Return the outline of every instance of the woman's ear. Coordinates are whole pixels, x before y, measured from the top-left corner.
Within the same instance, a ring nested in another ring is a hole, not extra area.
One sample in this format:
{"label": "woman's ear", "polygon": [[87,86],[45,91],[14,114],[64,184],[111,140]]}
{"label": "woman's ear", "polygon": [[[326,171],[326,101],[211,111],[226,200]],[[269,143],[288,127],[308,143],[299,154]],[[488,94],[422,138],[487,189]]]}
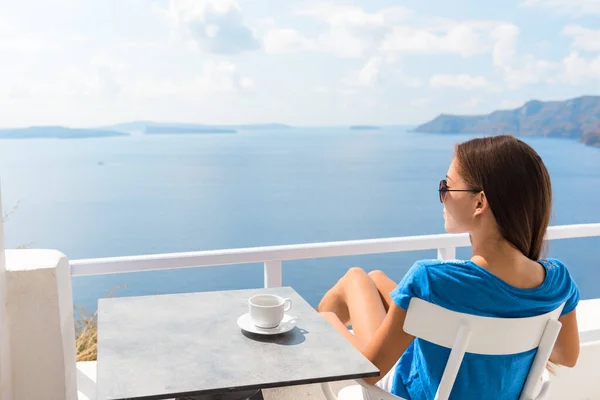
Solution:
{"label": "woman's ear", "polygon": [[489,207],[489,205],[487,201],[487,199],[484,192],[480,192],[476,194],[475,212],[474,213],[475,216],[483,214]]}

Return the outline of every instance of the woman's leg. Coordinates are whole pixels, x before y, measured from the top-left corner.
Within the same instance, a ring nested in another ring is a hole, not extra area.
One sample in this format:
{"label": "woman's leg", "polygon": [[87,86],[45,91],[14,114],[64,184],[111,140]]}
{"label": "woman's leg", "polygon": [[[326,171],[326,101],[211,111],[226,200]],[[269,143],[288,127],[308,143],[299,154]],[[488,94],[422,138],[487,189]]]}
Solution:
{"label": "woman's leg", "polygon": [[366,343],[361,342],[358,337],[354,335],[348,330],[346,325],[341,322],[335,313],[331,312],[320,312],[324,319],[325,319],[335,328],[356,348],[361,351],[365,348]]}
{"label": "woman's leg", "polygon": [[372,337],[383,321],[386,315],[386,307],[378,290],[376,285],[362,268],[353,267],[341,278],[331,290],[327,292],[317,308],[318,312],[330,312],[335,314],[344,327],[351,323],[355,335],[358,339],[360,343],[368,344]]}
{"label": "woman's leg", "polygon": [[391,305],[392,301],[390,294],[397,286],[397,283],[390,279],[383,271],[375,270],[368,273],[369,278],[373,281],[376,286],[387,313]]}

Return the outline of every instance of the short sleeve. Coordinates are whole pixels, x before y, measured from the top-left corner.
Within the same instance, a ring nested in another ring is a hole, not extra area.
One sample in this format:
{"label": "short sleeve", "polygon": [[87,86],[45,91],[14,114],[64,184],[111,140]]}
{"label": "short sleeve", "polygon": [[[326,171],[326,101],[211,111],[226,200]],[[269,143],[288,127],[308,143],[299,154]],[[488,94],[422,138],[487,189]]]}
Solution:
{"label": "short sleeve", "polygon": [[550,258],[546,261],[553,276],[553,280],[557,298],[560,298],[560,303],[565,303],[563,310],[562,310],[561,315],[566,315],[573,311],[578,305],[580,298],[580,292],[574,280],[570,274],[566,265],[557,259]]}
{"label": "short sleeve", "polygon": [[566,281],[569,287],[567,293],[568,293],[563,310],[562,309],[561,315],[566,315],[573,311],[577,306],[579,302],[580,298],[580,293],[578,288],[575,282],[572,278],[565,266],[566,277],[567,275]]}
{"label": "short sleeve", "polygon": [[395,289],[390,294],[393,301],[400,307],[408,311],[410,300],[414,297],[429,301],[429,281],[427,267],[426,263],[422,261],[417,261],[409,270]]}

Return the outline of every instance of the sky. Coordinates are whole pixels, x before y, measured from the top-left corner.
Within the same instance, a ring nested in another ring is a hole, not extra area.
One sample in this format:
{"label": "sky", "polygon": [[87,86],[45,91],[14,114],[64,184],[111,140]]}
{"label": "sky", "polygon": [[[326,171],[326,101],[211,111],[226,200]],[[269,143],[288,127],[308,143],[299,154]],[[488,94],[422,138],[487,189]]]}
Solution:
{"label": "sky", "polygon": [[600,94],[600,0],[360,0],[355,2],[283,0],[0,0],[0,127],[43,125],[94,126],[137,120],[231,124],[276,122],[309,126],[360,124],[419,124],[442,113],[477,114],[521,106],[527,99],[560,100],[587,94]]}

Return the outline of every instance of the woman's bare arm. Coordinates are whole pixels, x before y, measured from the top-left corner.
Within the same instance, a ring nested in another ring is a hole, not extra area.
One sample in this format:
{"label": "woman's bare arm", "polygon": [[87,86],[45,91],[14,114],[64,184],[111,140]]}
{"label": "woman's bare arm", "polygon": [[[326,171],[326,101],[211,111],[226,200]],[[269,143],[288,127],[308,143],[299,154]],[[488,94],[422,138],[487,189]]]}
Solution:
{"label": "woman's bare arm", "polygon": [[571,367],[575,366],[579,355],[580,345],[577,321],[576,316],[576,310],[560,317],[559,320],[562,324],[562,327],[550,357],[550,362],[560,365]]}

